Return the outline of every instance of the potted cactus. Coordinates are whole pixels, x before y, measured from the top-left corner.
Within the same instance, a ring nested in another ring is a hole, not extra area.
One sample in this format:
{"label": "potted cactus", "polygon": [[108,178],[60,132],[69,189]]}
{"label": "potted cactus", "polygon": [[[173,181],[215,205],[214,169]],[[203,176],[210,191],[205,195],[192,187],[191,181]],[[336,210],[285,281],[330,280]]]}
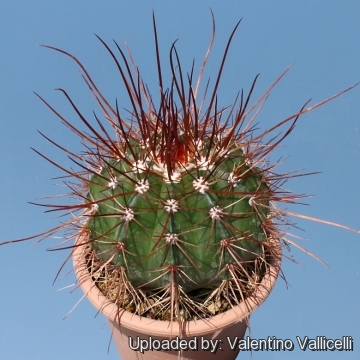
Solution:
{"label": "potted cactus", "polygon": [[[99,39],[114,60],[129,97],[131,109],[125,112],[117,102],[114,106],[104,97],[83,65],[72,55],[62,50],[47,46],[73,59],[82,70],[84,79],[99,106],[108,125],[96,116],[94,122],[85,118],[65,91],[60,89],[88,131],[81,131],[61,115],[39,95],[39,97],[84,144],[84,152],[76,154],[44,136],[56,146],[65,151],[77,166],[78,170],[66,169],[40,154],[73,179],[67,183],[72,198],[77,198],[78,202],[65,205],[44,204],[52,211],[62,211],[71,215],[69,219],[44,233],[14,242],[36,238],[43,239],[61,231],[66,238],[60,247],[70,248],[79,285],[95,306],[107,316],[119,351],[124,359],[137,358],[184,358],[195,359],[204,356],[198,350],[207,350],[215,358],[235,358],[239,350],[226,343],[226,337],[244,336],[250,314],[264,301],[274,284],[280,269],[282,245],[293,244],[281,226],[289,224],[288,215],[295,215],[277,205],[282,203],[291,204],[304,196],[290,193],[282,187],[291,175],[275,173],[275,166],[267,164],[267,157],[293,129],[299,117],[352,88],[310,107],[306,104],[297,112],[260,134],[255,133],[255,119],[271,90],[287,71],[287,69],[251,107],[250,100],[256,81],[256,77],[247,95],[241,94],[231,106],[222,107],[218,104],[217,93],[230,44],[239,24],[235,26],[226,45],[214,85],[206,85],[204,94],[200,96],[200,82],[214,39],[214,32],[197,78],[193,67],[187,75],[183,72],[175,44],[170,49],[171,82],[167,88],[164,83],[156,25],[153,19],[158,77],[157,91],[159,95],[157,102],[143,81],[130,53],[126,55],[115,41],[117,55],[103,40]],[[286,130],[280,136],[268,139],[268,135],[285,126]]]}

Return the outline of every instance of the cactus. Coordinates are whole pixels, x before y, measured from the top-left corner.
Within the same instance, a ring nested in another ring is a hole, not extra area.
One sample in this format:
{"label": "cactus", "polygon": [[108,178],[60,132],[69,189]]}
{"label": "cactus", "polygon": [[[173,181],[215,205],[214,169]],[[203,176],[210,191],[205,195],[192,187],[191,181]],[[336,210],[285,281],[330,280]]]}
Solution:
{"label": "cactus", "polygon": [[[251,92],[236,113],[234,124],[229,127],[230,119],[220,122],[224,109],[217,109],[216,88],[206,110],[202,110],[196,102],[196,91],[189,77],[187,90],[176,50],[173,45],[170,54],[171,69],[173,77],[170,89],[163,89],[161,69],[159,73],[161,105],[156,107],[137,73],[137,86],[124,54],[119,48],[127,70],[127,77],[119,65],[120,72],[133,104],[131,128],[121,117],[117,107],[115,119],[112,123],[116,134],[116,142],[93,131],[100,143],[99,147],[91,152],[97,159],[93,162],[86,198],[88,219],[84,228],[88,231],[90,245],[93,249],[99,262],[121,270],[123,289],[132,288],[132,298],[137,298],[137,290],[146,293],[146,301],[153,294],[163,302],[168,305],[171,319],[186,311],[186,317],[192,316],[190,309],[185,310],[184,301],[196,302],[199,309],[196,314],[207,314],[202,305],[218,291],[228,286],[237,294],[231,301],[227,296],[227,304],[240,301],[250,292],[248,283],[254,283],[253,273],[249,274],[247,267],[255,264],[259,258],[265,264],[265,254],[271,237],[278,237],[278,230],[272,227],[270,199],[274,196],[274,189],[270,184],[268,171],[257,166],[269,147],[251,149],[256,140],[250,140],[251,129],[237,133],[238,127],[244,122],[246,108]],[[123,294],[116,296],[116,301],[126,308],[128,297]],[[217,87],[226,55],[226,49],[217,80]],[[118,64],[115,56],[107,45],[100,39]],[[154,20],[156,50],[158,45]],[[228,47],[237,27],[238,23],[229,40]],[[148,109],[144,109],[143,103],[149,104]],[[160,60],[157,52],[157,60],[160,70]]]}
{"label": "cactus", "polygon": [[[296,215],[280,208],[277,203],[293,203],[305,196],[291,193],[282,186],[293,174],[276,174],[274,165],[268,165],[267,157],[294,128],[299,116],[318,107],[352,88],[350,88],[309,108],[304,105],[300,110],[262,133],[256,135],[254,122],[272,89],[285,74],[288,68],[253,105],[248,106],[256,81],[256,77],[247,95],[241,94],[231,106],[219,107],[217,93],[230,44],[240,22],[236,26],[229,37],[212,90],[208,82],[203,97],[199,96],[200,82],[214,39],[214,32],[196,82],[194,82],[194,66],[188,75],[184,75],[175,44],[170,49],[171,82],[169,88],[164,87],[156,25],[153,19],[158,77],[159,105],[155,105],[152,95],[143,81],[130,53],[127,57],[117,43],[118,57],[103,40],[99,39],[114,60],[131,102],[130,120],[126,120],[120,113],[118,103],[114,108],[103,96],[83,65],[72,55],[57,48],[46,46],[64,54],[74,60],[83,72],[83,78],[115,134],[112,134],[95,114],[96,126],[84,117],[64,89],[59,89],[65,96],[89,132],[83,132],[67,120],[41,97],[37,95],[61,120],[67,127],[81,138],[86,150],[80,154],[75,154],[42,135],[66,153],[81,170],[66,169],[37,152],[76,181],[65,182],[70,190],[69,196],[78,198],[78,203],[65,205],[44,204],[52,211],[64,211],[70,214],[71,218],[56,227],[34,237],[45,238],[65,229],[66,242],[85,236],[76,246],[83,246],[86,251],[89,269],[97,286],[121,307],[142,315],[152,308],[160,312],[156,305],[168,311],[165,317],[171,319],[212,314],[219,310],[209,309],[210,299],[226,301],[225,309],[243,301],[259,283],[265,271],[268,255],[278,251],[273,240],[277,239],[287,246],[294,243],[281,226],[291,224],[286,216]],[[267,139],[268,135],[288,124],[282,136]],[[114,284],[108,281],[109,273]]]}

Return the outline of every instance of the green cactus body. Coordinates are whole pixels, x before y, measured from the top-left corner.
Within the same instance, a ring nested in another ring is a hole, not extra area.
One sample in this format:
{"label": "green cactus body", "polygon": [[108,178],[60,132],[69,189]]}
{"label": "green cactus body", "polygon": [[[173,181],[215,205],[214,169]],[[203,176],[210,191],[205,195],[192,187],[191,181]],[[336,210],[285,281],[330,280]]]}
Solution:
{"label": "green cactus body", "polygon": [[[172,164],[161,162],[162,154],[154,152],[134,137],[124,145],[118,145],[119,159],[110,159],[90,178],[88,200],[92,205],[92,215],[88,221],[91,243],[100,259],[125,268],[127,277],[133,286],[151,289],[164,288],[170,284],[177,284],[186,292],[201,288],[217,288],[223,280],[232,278],[227,266],[233,263],[251,261],[264,252],[262,244],[268,237],[262,225],[269,213],[269,189],[264,180],[262,171],[247,162],[242,149],[234,142],[226,146],[221,141],[204,137],[205,141],[196,141],[189,145],[178,142],[172,145]],[[149,143],[161,142],[161,134],[154,134]]]}

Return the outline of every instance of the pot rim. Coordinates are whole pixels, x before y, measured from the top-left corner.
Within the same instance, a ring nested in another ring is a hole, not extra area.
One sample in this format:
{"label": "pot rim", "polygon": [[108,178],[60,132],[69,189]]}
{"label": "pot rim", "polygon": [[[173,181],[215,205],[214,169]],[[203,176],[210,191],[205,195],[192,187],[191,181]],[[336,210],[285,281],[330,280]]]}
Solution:
{"label": "pot rim", "polygon": [[134,314],[120,308],[104,296],[94,283],[87,269],[83,254],[88,241],[82,242],[83,235],[79,235],[77,239],[72,253],[73,259],[74,271],[79,285],[86,296],[95,308],[109,319],[113,323],[127,328],[134,331],[138,331],[149,335],[158,336],[189,336],[204,335],[224,328],[240,321],[248,321],[249,316],[254,311],[264,302],[272,290],[274,286],[280,271],[282,255],[281,248],[280,239],[270,240],[274,242],[274,253],[270,258],[268,270],[260,284],[252,295],[238,305],[225,312],[205,319],[185,321],[181,330],[178,321],[164,321],[151,319]]}

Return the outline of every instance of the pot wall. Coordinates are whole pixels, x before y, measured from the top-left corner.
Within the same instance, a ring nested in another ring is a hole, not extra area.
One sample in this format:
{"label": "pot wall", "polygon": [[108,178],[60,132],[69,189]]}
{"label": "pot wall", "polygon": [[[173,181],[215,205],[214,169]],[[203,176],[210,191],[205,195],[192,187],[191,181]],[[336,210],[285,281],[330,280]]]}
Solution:
{"label": "pot wall", "polygon": [[[197,351],[191,350],[183,351],[180,357],[179,351],[144,351],[143,354],[130,348],[128,339],[132,340],[130,344],[132,348],[141,348],[136,339],[141,339],[144,346],[151,335],[152,340],[175,340],[180,333],[179,323],[155,320],[141,317],[120,309],[103,295],[94,284],[85,265],[83,254],[84,246],[75,247],[73,253],[74,269],[81,288],[93,305],[107,317],[118,352],[123,360],[139,359],[143,360],[158,359],[199,359],[209,356],[215,360],[219,359],[226,360],[235,359],[239,351],[231,349],[228,339],[232,342],[237,338],[242,339],[246,331],[250,314],[264,301],[274,286],[281,264],[281,249],[278,241],[278,255],[270,261],[269,273],[264,278],[260,286],[249,299],[233,309],[206,320],[183,322],[182,339],[186,340],[191,348],[197,347]],[[206,345],[212,346],[206,340],[213,340],[212,348],[217,340],[218,349],[216,352],[204,351]],[[82,243],[80,236],[76,244]],[[158,341],[153,344],[158,347]]]}

